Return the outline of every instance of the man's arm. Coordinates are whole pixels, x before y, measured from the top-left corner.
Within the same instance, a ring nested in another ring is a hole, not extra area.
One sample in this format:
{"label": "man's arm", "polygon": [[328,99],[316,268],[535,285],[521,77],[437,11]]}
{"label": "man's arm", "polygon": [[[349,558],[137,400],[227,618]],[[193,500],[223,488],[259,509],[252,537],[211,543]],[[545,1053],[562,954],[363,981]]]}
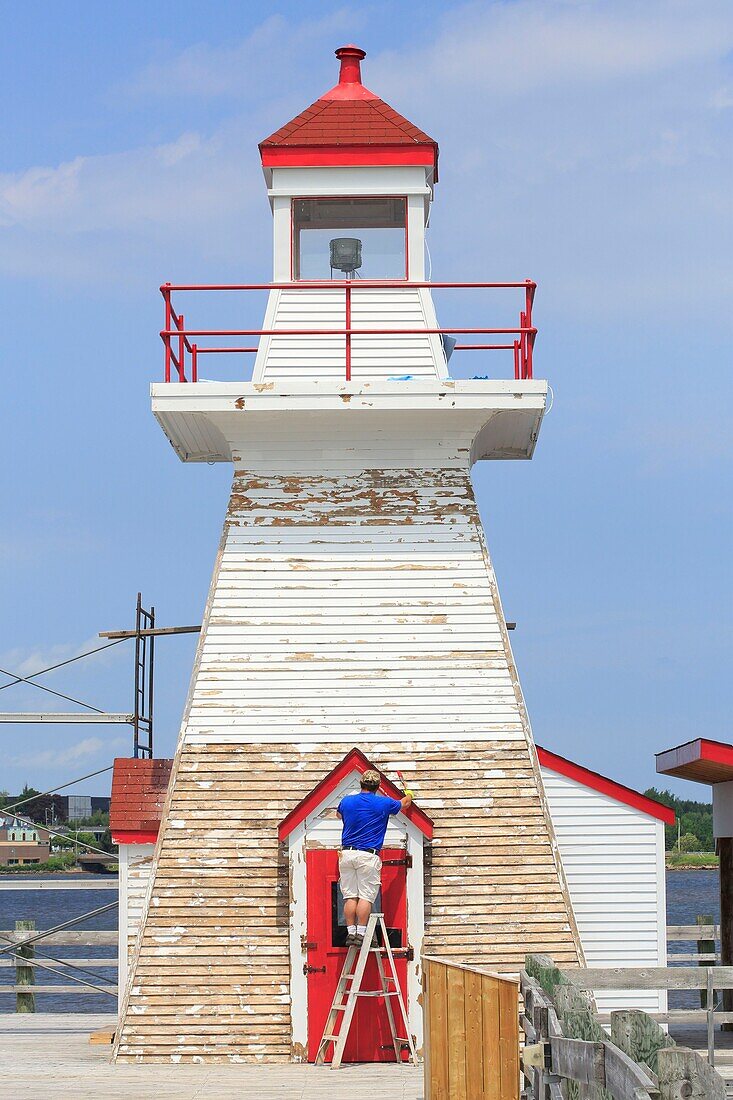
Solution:
{"label": "man's arm", "polygon": [[405,794],[400,803],[401,807],[401,811],[404,812],[412,804],[413,800],[413,794],[411,790],[405,790]]}

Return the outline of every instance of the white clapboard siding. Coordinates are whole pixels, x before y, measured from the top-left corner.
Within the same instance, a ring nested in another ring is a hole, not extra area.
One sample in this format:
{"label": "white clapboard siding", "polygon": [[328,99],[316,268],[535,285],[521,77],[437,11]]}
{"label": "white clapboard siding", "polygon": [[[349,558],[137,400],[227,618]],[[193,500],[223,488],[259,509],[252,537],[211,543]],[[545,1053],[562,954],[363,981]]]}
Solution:
{"label": "white clapboard siding", "polygon": [[504,621],[469,477],[470,440],[458,432],[443,465],[442,440],[418,441],[412,453],[423,461],[402,467],[373,439],[365,459],[376,464],[353,471],[356,450],[317,464],[312,444],[286,474],[273,467],[280,443],[271,440],[267,462],[236,469],[226,523],[201,637],[146,913],[137,946],[117,1055],[124,1060],[162,1058],[215,1060],[301,1057],[302,1022],[290,1000],[292,967],[303,963],[291,957],[292,887],[277,825],[355,746],[390,777],[403,770],[436,828],[425,879],[425,950],[515,974],[528,951],[550,952],[561,965],[578,961],[576,934]]}
{"label": "white clapboard siding", "polygon": [[[300,330],[317,330],[315,335],[290,335],[263,337],[255,364],[253,380],[264,381],[315,377],[343,380],[345,376],[346,344],[344,335],[320,335],[321,330],[344,329],[346,320],[344,287],[342,283],[338,288],[271,291],[264,324],[265,329]],[[433,378],[445,375],[445,360],[440,337],[421,333],[358,335],[352,337],[351,358],[353,379],[372,379],[406,375]],[[355,329],[424,329],[437,327],[429,291],[416,288],[359,289],[357,280],[352,289],[351,327]]]}
{"label": "white clapboard siding", "polygon": [[[479,523],[469,477],[461,471],[404,471],[377,483],[332,474],[327,478],[236,476],[230,520],[201,657],[200,671],[185,735],[194,739],[267,736],[276,739],[320,736],[355,741],[374,734],[397,740],[420,733],[433,738],[523,740],[525,735],[485,561]],[[456,675],[443,681],[436,692],[435,673]],[[247,666],[267,667],[268,673],[247,674]]]}
{"label": "white clapboard siding", "polygon": [[153,856],[154,844],[119,844],[119,926],[118,949],[118,1002],[121,1003],[127,980],[129,960],[133,951],[141,919]]}
{"label": "white clapboard siding", "polygon": [[[663,823],[633,807],[542,766],[542,775],[587,965],[591,967],[666,966],[666,906]],[[631,1007],[653,1012],[666,1010],[666,993],[647,991],[597,991],[596,998],[600,1011]]]}

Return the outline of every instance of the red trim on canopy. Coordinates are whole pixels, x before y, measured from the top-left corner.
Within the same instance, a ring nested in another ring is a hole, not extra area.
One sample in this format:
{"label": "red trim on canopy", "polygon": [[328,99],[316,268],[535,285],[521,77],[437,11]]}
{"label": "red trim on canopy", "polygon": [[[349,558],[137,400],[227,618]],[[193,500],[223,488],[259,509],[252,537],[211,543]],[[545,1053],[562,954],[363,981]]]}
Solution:
{"label": "red trim on canopy", "polygon": [[656,754],[656,772],[702,783],[714,784],[733,780],[733,745],[703,738],[699,738]]}
{"label": "red trim on canopy", "polygon": [[320,147],[304,146],[292,146],[266,147],[262,149],[262,167],[368,166],[400,166],[405,165],[430,166],[437,162],[433,149],[429,147],[380,145],[355,145],[349,146],[328,145]]}
{"label": "red trim on canopy", "polygon": [[[404,793],[368,760],[361,750],[353,748],[336,767],[321,780],[281,822],[278,831],[279,840],[283,842],[304,819],[320,806],[345,778],[355,771],[362,773],[371,769],[379,771],[381,788],[388,796],[401,799]],[[404,813],[405,817],[422,832],[426,839],[433,839],[433,821],[413,803]]]}
{"label": "red trim on canopy", "polygon": [[540,764],[550,770],[563,775],[616,800],[630,806],[670,825],[675,823],[674,810],[645,795],[538,746],[537,748]]}

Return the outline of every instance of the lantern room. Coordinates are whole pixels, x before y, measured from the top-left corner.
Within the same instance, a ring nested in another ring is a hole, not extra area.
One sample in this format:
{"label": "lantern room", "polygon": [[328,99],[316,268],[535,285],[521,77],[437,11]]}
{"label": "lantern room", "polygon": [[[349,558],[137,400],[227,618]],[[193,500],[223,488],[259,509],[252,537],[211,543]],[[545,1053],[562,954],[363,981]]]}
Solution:
{"label": "lantern room", "polygon": [[274,281],[331,280],[335,279],[424,280],[424,235],[437,174],[438,144],[362,84],[361,63],[366,53],[352,44],[335,51],[340,63],[339,82],[310,106],[263,141],[259,146],[274,219]]}

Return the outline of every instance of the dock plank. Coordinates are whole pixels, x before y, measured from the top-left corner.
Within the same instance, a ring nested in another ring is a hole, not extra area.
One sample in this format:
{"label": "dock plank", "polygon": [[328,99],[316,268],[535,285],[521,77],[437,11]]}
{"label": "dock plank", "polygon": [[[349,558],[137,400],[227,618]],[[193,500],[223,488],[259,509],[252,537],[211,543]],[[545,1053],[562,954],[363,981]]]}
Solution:
{"label": "dock plank", "polygon": [[221,1100],[241,1100],[242,1096],[256,1096],[258,1100],[281,1100],[284,1095],[296,1100],[349,1100],[356,1095],[376,1095],[382,1100],[424,1100],[422,1069],[403,1064],[344,1066],[338,1070],[307,1065],[281,1064],[188,1065],[110,1063],[110,1046],[89,1044],[90,1035],[102,1029],[109,1030],[116,1025],[116,1016],[108,1014],[59,1015],[38,1013],[25,1015],[0,1014],[0,1090],[18,1100],[56,1100],[62,1095],[84,1100],[138,1100],[143,1096],[155,1096],[156,1100],[193,1100],[205,1095]]}

